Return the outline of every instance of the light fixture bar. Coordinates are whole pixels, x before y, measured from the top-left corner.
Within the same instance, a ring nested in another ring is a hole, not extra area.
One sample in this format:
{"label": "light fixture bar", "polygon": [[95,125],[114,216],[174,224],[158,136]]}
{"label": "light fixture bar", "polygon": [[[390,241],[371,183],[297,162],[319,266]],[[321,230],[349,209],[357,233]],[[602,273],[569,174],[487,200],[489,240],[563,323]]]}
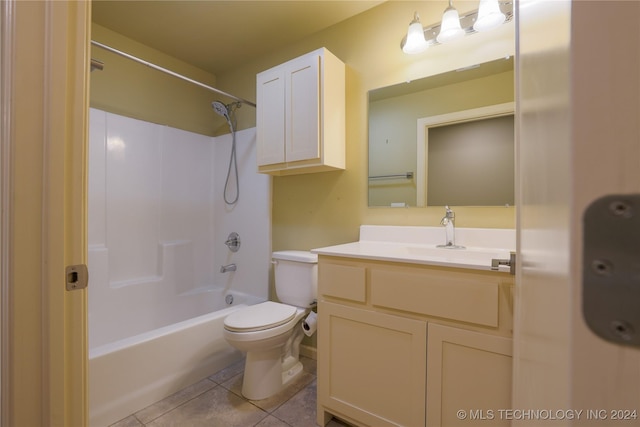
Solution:
{"label": "light fixture bar", "polygon": [[[465,35],[470,35],[478,32],[472,27],[478,15],[478,10],[475,10],[460,16],[460,23],[463,30],[465,31]],[[440,31],[441,23],[437,23],[424,28],[424,36],[428,46],[442,44],[435,40]],[[514,17],[513,2],[512,0],[506,1],[499,1],[500,9],[505,15],[505,23],[512,21]],[[406,42],[406,34],[401,41],[400,45],[402,49]]]}

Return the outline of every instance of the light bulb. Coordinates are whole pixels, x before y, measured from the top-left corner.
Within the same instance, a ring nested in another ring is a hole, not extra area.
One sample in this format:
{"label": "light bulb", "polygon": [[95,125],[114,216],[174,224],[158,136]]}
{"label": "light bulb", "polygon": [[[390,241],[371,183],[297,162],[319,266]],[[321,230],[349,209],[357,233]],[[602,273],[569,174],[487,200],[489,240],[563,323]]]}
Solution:
{"label": "light bulb", "polygon": [[426,50],[428,46],[424,36],[424,30],[420,22],[419,17],[417,12],[415,12],[414,17],[409,26],[407,34],[405,43],[402,48],[403,52],[409,54],[416,54],[422,52]]}
{"label": "light bulb", "polygon": [[506,16],[500,9],[498,0],[480,0],[479,8],[476,21],[473,25],[474,30],[479,32],[493,29],[505,22]]}
{"label": "light bulb", "polygon": [[439,43],[447,43],[459,39],[465,35],[465,31],[461,27],[458,11],[452,6],[451,0],[449,2],[449,7],[445,11],[442,19],[440,31],[436,38]]}

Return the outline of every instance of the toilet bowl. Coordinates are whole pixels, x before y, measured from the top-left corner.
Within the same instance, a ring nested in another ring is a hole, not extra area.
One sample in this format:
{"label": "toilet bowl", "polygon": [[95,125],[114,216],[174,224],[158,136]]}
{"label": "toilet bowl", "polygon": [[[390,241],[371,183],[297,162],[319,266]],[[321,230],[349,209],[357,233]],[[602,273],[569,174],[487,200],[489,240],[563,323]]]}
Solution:
{"label": "toilet bowl", "polygon": [[230,345],[246,353],[242,392],[245,397],[252,400],[264,399],[278,392],[302,373],[302,365],[299,360],[299,347],[304,335],[301,322],[310,312],[317,294],[317,256],[305,251],[282,251],[273,253],[276,294],[283,303],[268,301],[241,309],[227,316],[224,323],[224,337]]}

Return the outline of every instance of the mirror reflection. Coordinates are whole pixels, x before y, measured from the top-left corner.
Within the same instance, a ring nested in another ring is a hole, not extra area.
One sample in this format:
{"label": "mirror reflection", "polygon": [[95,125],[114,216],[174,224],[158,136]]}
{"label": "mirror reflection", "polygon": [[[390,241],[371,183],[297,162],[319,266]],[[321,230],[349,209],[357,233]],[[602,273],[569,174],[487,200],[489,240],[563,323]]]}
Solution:
{"label": "mirror reflection", "polygon": [[[446,204],[454,206],[492,206],[513,204],[514,175],[513,170],[513,111],[514,89],[513,58],[506,58],[409,82],[369,91],[369,206],[440,206]],[[473,130],[460,133],[462,129],[476,126],[473,122],[482,123],[484,128],[493,132]],[[463,158],[453,158],[454,153],[462,154]],[[457,185],[457,189],[447,186],[453,183]],[[467,123],[463,125],[449,126],[454,123]],[[502,176],[494,174],[500,168]],[[495,135],[502,135],[497,142]],[[499,121],[504,126],[496,127]],[[474,196],[467,198],[463,193]],[[481,185],[481,177],[486,178]]]}

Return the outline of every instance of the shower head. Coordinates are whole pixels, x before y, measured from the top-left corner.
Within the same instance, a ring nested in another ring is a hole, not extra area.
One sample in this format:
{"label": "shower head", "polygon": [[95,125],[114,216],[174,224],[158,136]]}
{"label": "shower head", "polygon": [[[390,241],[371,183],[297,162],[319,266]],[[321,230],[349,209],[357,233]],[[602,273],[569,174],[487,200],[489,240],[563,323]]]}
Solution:
{"label": "shower head", "polygon": [[229,120],[229,109],[226,105],[219,101],[216,101],[212,102],[212,107],[217,114]]}

